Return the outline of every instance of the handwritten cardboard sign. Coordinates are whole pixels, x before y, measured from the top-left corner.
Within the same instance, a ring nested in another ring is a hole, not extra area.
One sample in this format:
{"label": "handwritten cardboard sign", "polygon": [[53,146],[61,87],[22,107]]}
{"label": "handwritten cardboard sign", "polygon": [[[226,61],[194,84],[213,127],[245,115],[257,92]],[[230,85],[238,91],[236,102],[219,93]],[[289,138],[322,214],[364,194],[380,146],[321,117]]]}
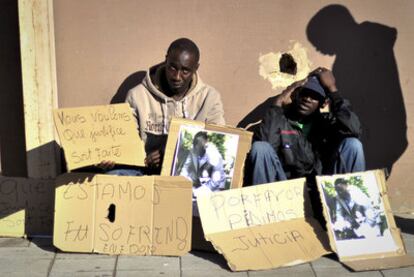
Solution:
{"label": "handwritten cardboard sign", "polygon": [[127,103],[110,105],[74,108],[58,109],[54,111],[54,121],[65,154],[68,170],[93,165],[105,160],[109,160],[121,164],[144,166],[145,151],[143,143],[139,136],[134,118],[131,110]]}
{"label": "handwritten cardboard sign", "polygon": [[53,227],[54,193],[54,180],[46,179],[35,179],[12,177],[6,177],[0,176],[0,236],[15,237],[22,237],[26,235],[51,235]]}
{"label": "handwritten cardboard sign", "polygon": [[355,271],[376,270],[414,265],[414,257],[407,255],[400,231],[396,226],[389,201],[384,172],[380,169],[363,172],[328,176],[317,176],[316,179],[323,206],[324,215],[326,220],[329,239],[331,247],[343,264]]}
{"label": "handwritten cardboard sign", "polygon": [[165,255],[178,256],[183,255],[191,249],[191,219],[192,213],[191,182],[182,177],[164,177],[158,176],[126,177],[103,175],[73,174],[69,173],[58,177],[56,184],[56,196],[54,238],[54,245],[63,251],[76,252],[93,252],[117,255]]}
{"label": "handwritten cardboard sign", "polygon": [[226,258],[231,269],[235,271],[248,270],[261,270],[302,263],[314,260],[329,252],[326,235],[316,221],[306,217],[311,210],[304,190],[305,178],[293,180],[212,193],[198,197],[197,201],[205,237]]}

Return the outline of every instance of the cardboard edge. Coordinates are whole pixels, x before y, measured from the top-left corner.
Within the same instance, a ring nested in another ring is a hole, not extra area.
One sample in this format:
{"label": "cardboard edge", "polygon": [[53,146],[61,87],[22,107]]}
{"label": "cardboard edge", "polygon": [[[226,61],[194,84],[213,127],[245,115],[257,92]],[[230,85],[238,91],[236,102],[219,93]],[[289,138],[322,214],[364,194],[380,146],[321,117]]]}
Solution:
{"label": "cardboard edge", "polygon": [[94,182],[93,191],[93,201],[92,208],[93,206],[92,219],[91,233],[92,239],[92,247],[91,252],[94,253],[99,253],[95,250],[96,242],[95,244],[96,236],[96,217],[97,193],[97,187],[99,183],[99,181],[98,183],[99,178],[106,175],[98,174],[92,178],[91,182]]}
{"label": "cardboard edge", "polygon": [[414,257],[409,255],[402,255],[400,256],[384,257],[372,259],[368,259],[356,261],[341,261],[341,263],[353,271],[360,272],[360,271],[381,270],[397,268],[408,267],[414,265]]}
{"label": "cardboard edge", "polygon": [[151,211],[150,215],[151,219],[150,224],[151,224],[151,228],[150,228],[152,236],[151,237],[151,246],[149,250],[149,255],[152,256],[154,255],[154,251],[153,248],[155,239],[154,238],[155,235],[154,228],[155,208],[155,204],[154,202],[156,190],[155,191],[156,181],[156,176],[152,175],[154,176],[150,176],[151,182],[151,203],[152,203],[151,207]]}
{"label": "cardboard edge", "polygon": [[205,237],[206,241],[210,242],[213,247],[216,251],[218,253],[224,257],[229,268],[233,271],[240,271],[242,270],[238,270],[236,266],[229,262],[229,260],[226,254],[222,251],[221,247],[217,245],[217,244],[213,242],[213,240],[210,236],[215,234],[205,234]]}
{"label": "cardboard edge", "polygon": [[321,256],[328,255],[334,253],[330,244],[330,243],[327,231],[323,229],[323,227],[319,221],[316,218],[312,217],[304,217],[304,221],[308,223],[313,230],[323,248],[325,249],[326,253]]}

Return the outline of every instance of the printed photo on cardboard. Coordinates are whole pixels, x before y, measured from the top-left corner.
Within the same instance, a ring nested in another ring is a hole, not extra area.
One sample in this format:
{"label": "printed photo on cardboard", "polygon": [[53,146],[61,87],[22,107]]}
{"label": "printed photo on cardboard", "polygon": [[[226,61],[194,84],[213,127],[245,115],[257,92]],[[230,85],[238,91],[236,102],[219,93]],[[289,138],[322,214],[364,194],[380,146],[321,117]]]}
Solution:
{"label": "printed photo on cardboard", "polygon": [[380,192],[380,187],[373,172],[365,172],[365,173],[337,176],[328,176],[319,178],[319,184],[322,189],[322,201],[328,217],[328,229],[335,241],[337,251],[339,256],[350,256],[388,252],[396,250],[397,246],[392,237]]}
{"label": "printed photo on cardboard", "polygon": [[230,188],[233,176],[239,138],[239,136],[235,134],[206,130],[204,128],[197,126],[181,125],[180,128],[173,162],[171,176],[184,176],[193,182],[193,198],[195,199],[199,194],[228,189]]}

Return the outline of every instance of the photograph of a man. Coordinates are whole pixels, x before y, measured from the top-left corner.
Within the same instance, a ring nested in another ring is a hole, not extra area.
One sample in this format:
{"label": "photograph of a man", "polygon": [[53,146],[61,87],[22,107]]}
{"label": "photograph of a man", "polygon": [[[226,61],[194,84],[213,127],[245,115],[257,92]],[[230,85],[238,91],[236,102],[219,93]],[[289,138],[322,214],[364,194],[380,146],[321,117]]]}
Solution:
{"label": "photograph of a man", "polygon": [[196,197],[198,193],[205,191],[216,191],[224,189],[225,187],[226,176],[224,171],[223,158],[217,148],[213,143],[209,143],[207,131],[199,131],[194,137],[191,149],[186,159],[179,175],[184,176],[192,180],[194,188],[193,190]]}
{"label": "photograph of a man", "polygon": [[376,211],[367,195],[363,193],[361,189],[354,185],[349,184],[349,180],[342,178],[335,179],[334,187],[337,196],[332,200],[331,207],[331,219],[336,239],[341,240],[352,239],[373,238],[381,236],[380,220],[379,211]]}
{"label": "photograph of a man", "polygon": [[171,176],[184,176],[193,182],[193,199],[195,200],[198,195],[228,189],[232,186],[233,176],[235,170],[236,158],[238,152],[239,142],[239,135],[229,132],[213,130],[207,130],[200,126],[188,124],[183,124],[178,127],[176,145],[171,167]]}
{"label": "photograph of a man", "polygon": [[339,175],[334,175],[316,176],[317,183],[326,217],[326,224],[330,240],[334,246],[339,257],[346,257],[391,252],[396,251],[399,247],[391,228],[396,225],[390,218],[390,213],[386,212],[386,207],[390,206],[384,186],[385,182],[385,173],[379,170],[372,170],[363,172]]}

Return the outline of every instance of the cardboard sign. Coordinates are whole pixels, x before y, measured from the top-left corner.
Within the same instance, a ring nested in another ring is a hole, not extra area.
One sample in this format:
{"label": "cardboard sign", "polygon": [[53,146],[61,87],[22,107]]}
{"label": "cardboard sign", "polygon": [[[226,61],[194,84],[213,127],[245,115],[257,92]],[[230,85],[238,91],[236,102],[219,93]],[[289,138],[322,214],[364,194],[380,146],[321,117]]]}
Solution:
{"label": "cardboard sign", "polygon": [[317,183],[323,206],[331,248],[337,253],[340,261],[354,271],[376,270],[414,265],[414,257],[408,256],[403,243],[400,232],[395,223],[388,198],[384,172],[380,169],[358,173],[328,176],[317,176]]}
{"label": "cardboard sign", "polygon": [[46,179],[37,179],[5,177],[0,176],[0,236],[13,237],[22,237],[26,235],[34,236],[39,235],[51,235],[53,228],[54,192],[54,180]]}
{"label": "cardboard sign", "polygon": [[306,218],[311,210],[305,188],[305,178],[267,184],[213,193],[209,195],[203,195],[197,198],[203,229],[207,240],[212,242],[213,246],[226,258],[230,267],[233,271],[252,270],[262,270],[308,262],[316,259],[330,252],[326,235],[319,224],[311,218]]}
{"label": "cardboard sign", "polygon": [[191,183],[183,177],[166,177],[156,176],[134,177],[122,177],[118,176],[78,174],[73,173],[59,176],[56,183],[56,196],[54,238],[54,245],[63,251],[76,252],[93,252],[117,255],[165,255],[178,256],[183,255],[191,249]]}
{"label": "cardboard sign", "polygon": [[120,164],[144,166],[144,160],[145,156],[144,145],[138,134],[136,122],[129,106],[126,104],[119,104],[100,106],[73,108],[58,109],[54,111],[54,122],[65,154],[68,170],[72,170],[78,168],[97,164],[104,160],[109,161],[113,161]]}

